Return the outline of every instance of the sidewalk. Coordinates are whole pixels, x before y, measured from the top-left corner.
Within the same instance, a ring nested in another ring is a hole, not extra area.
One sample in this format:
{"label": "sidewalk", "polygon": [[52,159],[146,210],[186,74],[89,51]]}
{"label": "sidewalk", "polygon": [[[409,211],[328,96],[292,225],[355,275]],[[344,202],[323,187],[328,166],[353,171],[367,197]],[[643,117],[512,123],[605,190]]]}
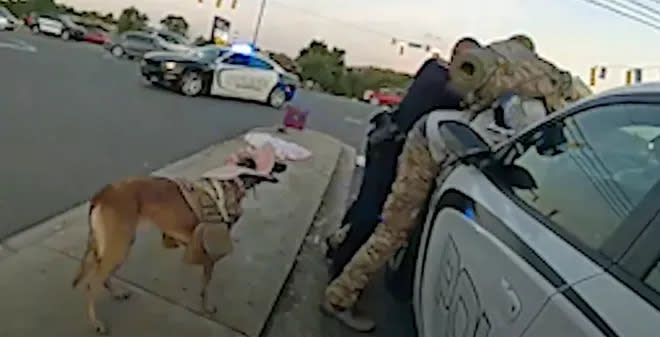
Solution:
{"label": "sidewalk", "polygon": [[[232,235],[236,243],[234,254],[218,263],[209,292],[209,301],[218,306],[218,313],[209,317],[200,314],[198,294],[201,269],[182,264],[182,250],[166,250],[161,245],[159,232],[149,226],[141,229],[127,262],[116,274],[119,285],[131,290],[134,296],[126,302],[117,302],[106,296],[98,302],[98,314],[107,324],[113,336],[139,337],[156,336],[259,336],[291,271],[297,255],[320,206],[345,145],[333,138],[314,131],[293,132],[280,138],[297,142],[312,151],[313,157],[306,161],[289,163],[288,170],[281,175],[281,183],[273,185],[263,184],[256,189],[256,197],[251,193],[244,203],[245,213]],[[84,292],[70,287],[87,239],[87,207],[85,203],[0,243],[0,337],[45,336],[96,336],[87,321]],[[159,175],[195,178],[204,172],[220,165],[229,153],[244,145],[241,140],[233,140],[212,147],[155,172]],[[352,165],[353,160],[342,160],[344,166]],[[273,131],[273,128],[262,128],[255,131]]]}

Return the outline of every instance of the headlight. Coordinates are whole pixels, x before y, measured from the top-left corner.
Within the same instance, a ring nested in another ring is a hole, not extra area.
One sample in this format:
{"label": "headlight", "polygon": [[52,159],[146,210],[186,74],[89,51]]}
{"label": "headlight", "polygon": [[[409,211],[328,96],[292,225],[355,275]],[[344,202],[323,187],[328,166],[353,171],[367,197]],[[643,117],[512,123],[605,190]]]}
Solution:
{"label": "headlight", "polygon": [[164,65],[165,69],[168,70],[172,70],[176,68],[177,64],[174,62],[165,62]]}

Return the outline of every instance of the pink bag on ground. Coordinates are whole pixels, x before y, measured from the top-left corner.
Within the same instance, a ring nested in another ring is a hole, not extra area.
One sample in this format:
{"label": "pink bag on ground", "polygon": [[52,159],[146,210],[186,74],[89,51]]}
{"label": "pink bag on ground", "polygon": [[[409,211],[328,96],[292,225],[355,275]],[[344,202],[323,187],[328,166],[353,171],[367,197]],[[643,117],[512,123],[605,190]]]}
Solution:
{"label": "pink bag on ground", "polygon": [[283,123],[284,127],[292,128],[300,130],[304,129],[306,121],[308,115],[308,111],[297,108],[290,105],[285,108],[285,113]]}

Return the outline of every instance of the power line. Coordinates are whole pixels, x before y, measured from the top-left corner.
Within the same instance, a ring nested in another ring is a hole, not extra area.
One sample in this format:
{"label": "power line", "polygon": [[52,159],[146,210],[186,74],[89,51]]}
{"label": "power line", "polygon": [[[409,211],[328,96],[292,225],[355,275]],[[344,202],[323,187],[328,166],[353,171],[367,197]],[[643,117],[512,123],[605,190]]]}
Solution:
{"label": "power line", "polygon": [[634,15],[627,13],[609,5],[593,0],[580,0],[610,11],[617,14],[628,18],[632,20],[650,27],[660,31],[660,25],[650,22],[644,19],[638,17]]}
{"label": "power line", "polygon": [[[643,11],[619,2],[615,0],[606,0],[606,2],[610,2],[609,3],[618,5],[620,7],[624,8],[629,11],[633,12],[637,14],[645,17],[652,20],[656,21],[655,23],[659,23],[656,20],[658,20],[658,18]],[[629,0],[630,2],[635,1],[633,0]]]}
{"label": "power line", "polygon": [[645,9],[650,12],[657,14],[655,15],[660,15],[660,11],[654,8],[635,0],[627,0],[627,1]]}

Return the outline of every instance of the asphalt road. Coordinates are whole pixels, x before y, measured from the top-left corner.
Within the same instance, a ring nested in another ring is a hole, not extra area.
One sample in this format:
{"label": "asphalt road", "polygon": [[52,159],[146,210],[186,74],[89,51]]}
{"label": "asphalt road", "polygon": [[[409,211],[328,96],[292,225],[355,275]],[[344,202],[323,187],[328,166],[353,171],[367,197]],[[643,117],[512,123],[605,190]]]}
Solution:
{"label": "asphalt road", "polygon": [[[253,127],[278,123],[282,118],[282,112],[260,104],[206,97],[188,98],[169,91],[144,85],[137,73],[138,69],[136,62],[114,59],[98,46],[83,43],[65,42],[55,38],[32,35],[26,32],[0,32],[0,164],[0,239],[82,202],[107,182],[121,177],[147,173],[210,145],[235,136]],[[294,104],[310,109],[309,127],[332,134],[354,146],[360,146],[364,135],[365,120],[374,107],[341,98],[310,92],[301,91],[294,100]]]}

